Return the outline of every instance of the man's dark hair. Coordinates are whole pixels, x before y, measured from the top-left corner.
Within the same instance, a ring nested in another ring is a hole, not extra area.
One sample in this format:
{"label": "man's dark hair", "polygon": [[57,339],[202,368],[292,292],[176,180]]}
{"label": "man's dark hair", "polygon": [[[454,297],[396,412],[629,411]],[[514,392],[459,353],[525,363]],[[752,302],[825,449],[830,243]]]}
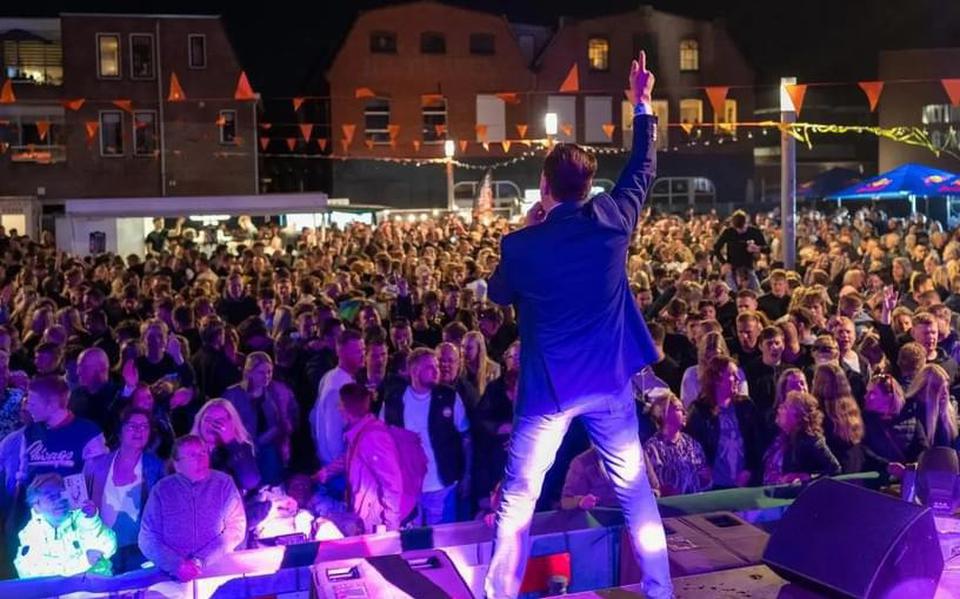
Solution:
{"label": "man's dark hair", "polygon": [[747,224],[747,214],[741,210],[736,210],[731,217],[731,226],[737,229],[743,229]]}
{"label": "man's dark hair", "polygon": [[665,327],[661,324],[657,322],[650,322],[648,325],[648,329],[653,340],[656,345],[662,345],[665,339],[665,333],[666,335]]}
{"label": "man's dark hair", "polygon": [[575,144],[562,143],[555,146],[545,159],[543,167],[543,174],[550,192],[554,199],[558,201],[579,201],[585,199],[590,189],[591,182],[597,170],[597,163],[596,158]]}
{"label": "man's dark hair", "polygon": [[354,329],[344,329],[340,334],[337,340],[337,346],[340,347],[351,341],[359,341],[363,340],[362,334],[358,331]]}

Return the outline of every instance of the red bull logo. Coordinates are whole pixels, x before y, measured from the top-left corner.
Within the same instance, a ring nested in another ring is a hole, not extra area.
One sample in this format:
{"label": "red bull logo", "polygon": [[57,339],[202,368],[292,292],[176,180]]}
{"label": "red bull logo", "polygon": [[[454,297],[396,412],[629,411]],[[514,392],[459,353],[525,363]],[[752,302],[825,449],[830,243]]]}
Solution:
{"label": "red bull logo", "polygon": [[860,192],[865,192],[876,191],[881,190],[889,186],[893,182],[891,179],[884,177],[868,183],[860,187],[857,191]]}

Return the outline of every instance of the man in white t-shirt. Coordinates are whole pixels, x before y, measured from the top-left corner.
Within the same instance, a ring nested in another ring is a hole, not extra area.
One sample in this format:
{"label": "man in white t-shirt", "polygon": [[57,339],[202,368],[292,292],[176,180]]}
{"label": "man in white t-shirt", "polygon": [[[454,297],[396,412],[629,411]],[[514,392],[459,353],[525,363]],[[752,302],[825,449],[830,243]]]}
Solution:
{"label": "man in white t-shirt", "polygon": [[349,329],[343,331],[338,338],[336,346],[338,361],[337,366],[325,374],[319,382],[317,400],[310,414],[310,427],[317,451],[317,456],[322,467],[316,478],[325,484],[329,478],[343,472],[343,457],[345,450],[343,418],[339,411],[340,390],[346,383],[356,382],[356,375],[364,365],[364,342],[361,334],[354,330]]}
{"label": "man in white t-shirt", "polygon": [[469,423],[463,401],[452,387],[439,384],[439,365],[434,350],[419,347],[410,354],[407,365],[411,384],[387,395],[379,416],[387,423],[415,432],[420,436],[427,459],[427,470],[423,485],[420,507],[423,524],[429,525],[456,521],[457,493],[458,485],[462,496],[470,492],[471,484],[469,475],[471,471],[472,451],[469,432]]}

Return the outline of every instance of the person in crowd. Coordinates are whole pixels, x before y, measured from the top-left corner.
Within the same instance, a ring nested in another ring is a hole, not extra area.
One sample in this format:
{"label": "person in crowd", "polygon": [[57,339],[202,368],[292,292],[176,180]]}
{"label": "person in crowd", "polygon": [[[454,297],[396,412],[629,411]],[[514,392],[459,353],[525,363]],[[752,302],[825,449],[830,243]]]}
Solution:
{"label": "person in crowd", "polygon": [[324,375],[319,384],[316,402],[310,414],[311,431],[315,443],[318,459],[322,467],[318,475],[319,482],[326,483],[332,479],[342,480],[344,445],[343,432],[344,427],[339,411],[339,392],[343,385],[356,381],[357,375],[364,366],[364,342],[361,334],[353,330],[345,330],[337,340],[337,366]]}
{"label": "person in crowd", "polygon": [[79,356],[77,368],[78,385],[72,389],[69,404],[71,411],[78,416],[92,420],[104,431],[109,434],[112,427],[111,411],[115,409],[122,390],[121,386],[110,378],[110,366],[106,352],[99,348],[94,347],[84,350]]}
{"label": "person in crowd", "polygon": [[198,578],[213,564],[238,548],[245,539],[247,526],[242,500],[231,476],[211,468],[209,451],[204,440],[197,435],[188,435],[177,439],[173,451],[174,473],[158,481],[151,490],[143,512],[138,540],[139,547],[144,556],[158,567],[182,582],[187,582]]}
{"label": "person in crowd", "polygon": [[780,484],[807,481],[814,475],[835,475],[840,473],[841,466],[827,445],[823,432],[823,416],[817,400],[813,395],[799,391],[790,391],[777,407],[776,418],[779,434],[764,455],[764,472],[763,479],[765,484]]}
{"label": "person in crowd", "polygon": [[907,389],[905,395],[907,403],[915,410],[927,438],[932,446],[953,446],[958,436],[957,408],[950,395],[950,380],[946,370],[934,363],[928,363],[918,371],[916,376]]}
{"label": "person in crowd", "polygon": [[398,530],[410,514],[401,514],[401,504],[416,505],[416,501],[404,501],[404,494],[419,494],[420,489],[405,489],[401,472],[401,461],[412,457],[399,455],[398,448],[385,424],[371,413],[372,391],[357,383],[348,383],[340,389],[340,406],[345,424],[347,445],[345,464],[351,509],[363,522],[365,532],[375,532],[381,529],[392,531]]}
{"label": "person in crowd", "polygon": [[744,367],[744,371],[750,382],[750,397],[754,402],[763,421],[769,420],[774,408],[776,392],[776,386],[780,376],[785,367],[782,360],[785,344],[782,330],[770,325],[762,330],[759,337],[759,344],[761,352],[759,359],[755,359]]}
{"label": "person in crowd", "polygon": [[[696,366],[692,366],[685,371],[681,381],[681,399],[686,407],[690,407],[701,394],[701,383],[705,369],[712,358],[718,355],[730,356],[722,334],[718,332],[711,332],[705,334],[700,340],[698,348],[698,362]],[[738,395],[749,396],[749,389],[745,373],[740,367],[738,374],[739,386],[737,390]]]}
{"label": "person in crowd", "polygon": [[475,330],[467,333],[464,339],[463,352],[463,358],[467,379],[477,392],[478,396],[482,396],[488,385],[501,376],[501,365],[490,358],[487,351],[486,340],[480,331]]}
{"label": "person in crowd", "polygon": [[685,431],[703,447],[707,462],[711,466],[714,488],[744,487],[760,480],[762,451],[760,433],[760,420],[753,402],[747,397],[738,394],[740,383],[740,372],[735,361],[727,356],[717,355],[709,361],[703,374],[702,389],[699,397],[692,407]]}
{"label": "person in crowd", "polygon": [[193,355],[190,362],[196,376],[196,384],[199,395],[203,400],[222,397],[227,388],[239,382],[241,378],[240,371],[225,352],[226,338],[226,329],[223,322],[218,319],[210,319],[201,328],[199,332],[200,346]]}
{"label": "person in crowd", "polygon": [[682,431],[687,421],[686,409],[678,398],[671,393],[665,393],[654,400],[651,410],[652,417],[657,427],[657,433],[645,442],[644,447],[646,457],[658,481],[661,496],[676,495],[699,492],[709,489],[712,483],[712,471],[706,460],[702,445]]}
{"label": "person in crowd", "polygon": [[388,424],[419,433],[427,458],[427,470],[422,489],[420,508],[423,523],[428,526],[455,521],[458,496],[468,495],[472,487],[470,479],[473,455],[469,421],[464,403],[453,388],[439,383],[439,364],[434,351],[424,348],[417,348],[408,357],[409,385],[404,388],[395,387],[385,400],[379,417]]}
{"label": "person in crowd", "polygon": [[907,464],[916,463],[921,453],[929,447],[924,427],[917,415],[917,409],[906,410],[906,400],[904,390],[892,375],[884,373],[874,375],[868,383],[863,416],[865,433],[864,442],[873,453],[893,464]]}
{"label": "person in crowd", "polygon": [[124,409],[119,421],[119,445],[111,452],[88,461],[84,464],[84,476],[88,490],[88,496],[98,510],[104,525],[113,531],[116,537],[117,550],[112,560],[114,573],[120,573],[140,568],[146,561],[137,545],[142,512],[150,490],[164,474],[164,463],[152,452],[147,451],[153,425],[153,418],[150,412],[134,407]]}
{"label": "person in crowd", "polygon": [[283,383],[273,378],[273,362],[268,354],[261,352],[254,352],[247,355],[242,381],[226,390],[223,397],[232,404],[239,414],[245,429],[253,436],[255,452],[264,484],[275,485],[282,481],[284,472],[291,459],[291,438],[299,418],[292,391]]}
{"label": "person in crowd", "polygon": [[114,532],[102,522],[94,505],[88,502],[82,509],[71,509],[63,478],[55,472],[46,472],[35,477],[26,490],[26,501],[30,508],[30,519],[19,533],[19,546],[14,559],[14,565],[20,578],[31,578],[49,576],[71,576],[87,572],[110,576],[112,572],[110,559],[117,549],[117,542]]}

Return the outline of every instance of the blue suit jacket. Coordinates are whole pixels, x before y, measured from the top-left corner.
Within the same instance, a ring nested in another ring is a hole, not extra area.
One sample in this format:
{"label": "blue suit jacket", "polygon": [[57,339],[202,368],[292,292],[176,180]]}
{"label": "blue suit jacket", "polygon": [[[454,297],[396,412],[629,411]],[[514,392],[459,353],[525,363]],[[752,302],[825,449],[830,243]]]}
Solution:
{"label": "blue suit jacket", "polygon": [[634,118],[633,153],[615,188],[588,201],[560,203],[548,215],[544,223],[515,231],[501,239],[501,261],[489,281],[488,295],[496,304],[516,306],[521,344],[519,390],[516,413],[521,416],[554,413],[569,408],[586,395],[619,393],[638,370],[657,359],[651,336],[629,290],[626,268],[628,250],[647,190],[655,177],[656,152],[654,141],[656,118],[642,115]]}

